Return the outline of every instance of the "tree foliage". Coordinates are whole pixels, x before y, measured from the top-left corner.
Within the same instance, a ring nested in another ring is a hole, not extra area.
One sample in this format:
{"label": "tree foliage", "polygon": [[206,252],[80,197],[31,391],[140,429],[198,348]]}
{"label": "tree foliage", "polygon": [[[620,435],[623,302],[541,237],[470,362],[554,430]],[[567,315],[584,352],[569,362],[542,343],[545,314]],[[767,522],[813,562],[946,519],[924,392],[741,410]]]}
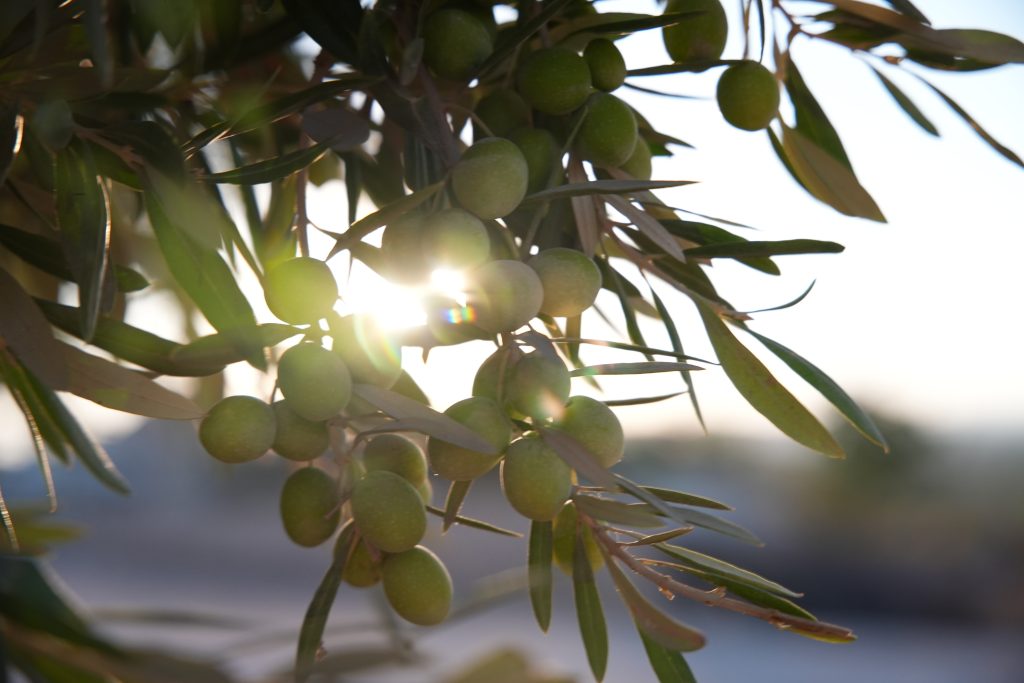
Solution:
{"label": "tree foliage", "polygon": [[[742,14],[728,19],[717,1],[671,0],[660,14],[609,12],[582,0],[453,1],[262,0],[7,0],[0,15],[0,377],[26,419],[51,501],[56,501],[49,460],[79,461],[110,489],[123,494],[131,485],[61,400],[66,391],[110,408],[160,419],[203,420],[200,436],[211,455],[237,464],[273,450],[305,465],[283,484],[282,515],[288,536],[305,546],[336,539],[332,563],[314,595],[298,638],[295,678],[302,681],[325,665],[317,659],[333,598],[342,585],[381,582],[396,613],[421,625],[443,620],[452,588],[444,566],[419,543],[426,512],[442,524],[518,535],[460,512],[472,480],[501,462],[504,493],[530,523],[527,558],[529,594],[541,630],[550,624],[554,563],[570,570],[583,645],[595,678],[602,679],[609,645],[595,574],[606,570],[635,623],[659,681],[693,680],[682,654],[703,647],[704,635],[667,615],[637,585],[758,618],[799,635],[841,643],[854,638],[847,629],[819,621],[796,603],[798,592],[682,544],[696,527],[757,544],[754,534],[718,515],[730,507],[699,495],[636,484],[610,468],[622,457],[621,427],[609,406],[651,403],[687,393],[696,417],[701,415],[691,373],[722,371],[751,405],[794,441],[830,457],[844,456],[834,437],[747,346],[752,337],[821,393],[864,438],[884,449],[886,438],[849,395],[812,362],[754,329],[754,314],[737,310],[720,294],[706,267],[722,258],[777,277],[782,256],[843,251],[835,241],[744,239],[733,222],[666,205],[656,192],[694,180],[650,178],[651,160],[689,146],[610,92],[620,87],[650,92],[648,76],[721,71],[717,98],[726,121],[767,135],[783,167],[810,195],[843,214],[884,223],[884,214],[861,183],[839,134],[801,75],[793,47],[809,41],[843,45],[876,76],[904,114],[933,136],[938,129],[898,83],[921,80],[994,150],[1019,166],[1024,163],[927,78],[928,70],[976,71],[1024,61],[1024,43],[990,31],[936,28],[911,2],[745,0]],[[218,674],[119,650],[96,636],[53,587],[36,552],[61,536],[33,520],[17,523],[0,496],[8,553],[0,557],[0,648],[33,680],[221,680]],[[364,266],[425,296],[426,324],[400,331],[382,329],[364,316],[339,314],[334,275],[323,263]],[[439,412],[400,364],[401,351],[484,341],[497,349],[478,372],[473,397]],[[209,388],[235,362],[278,376],[274,396],[217,402],[180,395],[156,381],[161,376],[205,378]],[[200,336],[190,322],[176,341],[124,322],[137,293],[165,287],[187,316],[201,315],[215,332]],[[679,373],[680,391],[665,396],[570,398],[570,388],[599,387],[602,376]],[[332,179],[344,180],[348,228],[331,233],[309,221],[306,193]],[[653,65],[624,64],[613,41],[638,33],[663,39],[676,61]],[[582,320],[605,312],[594,302],[600,289],[602,305],[616,300],[626,326],[622,339],[585,339]],[[681,291],[698,310],[703,330],[679,329],[654,284]],[[451,480],[444,507],[433,507],[421,447],[425,436],[432,471]],[[458,271],[466,280],[459,292],[429,290],[434,268]],[[653,348],[644,340],[638,315],[662,324],[672,348]],[[683,343],[699,333],[709,338],[718,362],[689,357]],[[616,349],[621,362],[586,364],[592,346]],[[309,253],[312,230],[334,241],[328,253]],[[741,37],[742,55],[722,57],[726,32]],[[262,319],[253,297],[263,297],[278,320]],[[264,292],[243,289],[241,275],[256,278]],[[76,306],[58,299],[77,291]]]}

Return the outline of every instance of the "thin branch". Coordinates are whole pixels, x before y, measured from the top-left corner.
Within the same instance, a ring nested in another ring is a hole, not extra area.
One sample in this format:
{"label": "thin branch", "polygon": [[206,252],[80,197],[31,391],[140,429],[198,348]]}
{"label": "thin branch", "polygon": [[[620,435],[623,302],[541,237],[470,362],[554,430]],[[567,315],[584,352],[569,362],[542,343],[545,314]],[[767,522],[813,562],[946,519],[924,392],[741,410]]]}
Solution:
{"label": "thin branch", "polygon": [[618,559],[635,573],[650,581],[667,594],[683,597],[707,605],[757,618],[783,629],[792,628],[808,634],[826,638],[849,639],[855,638],[852,631],[844,627],[786,614],[777,610],[760,607],[728,596],[725,588],[720,587],[707,591],[688,585],[658,571],[632,555],[609,535],[609,530],[581,511],[579,515],[591,528],[595,537],[609,555]]}

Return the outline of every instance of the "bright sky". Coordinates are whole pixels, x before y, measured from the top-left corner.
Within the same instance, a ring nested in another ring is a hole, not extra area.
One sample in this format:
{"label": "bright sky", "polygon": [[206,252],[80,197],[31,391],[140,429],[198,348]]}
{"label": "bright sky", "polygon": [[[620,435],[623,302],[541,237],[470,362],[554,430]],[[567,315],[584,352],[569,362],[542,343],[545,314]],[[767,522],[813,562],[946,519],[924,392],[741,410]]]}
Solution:
{"label": "bright sky", "polygon": [[[782,277],[769,277],[740,266],[717,262],[711,276],[722,293],[741,309],[759,309],[789,301],[816,279],[814,291],[794,309],[756,315],[753,328],[791,347],[826,371],[860,402],[941,429],[1011,431],[1024,427],[1024,370],[1017,360],[1021,340],[1014,314],[1024,283],[1019,259],[1024,250],[1024,172],[993,152],[945,105],[911,78],[891,75],[942,132],[941,141],[926,135],[899,110],[868,69],[842,49],[803,42],[794,51],[795,62],[842,136],[860,179],[890,220],[884,225],[843,217],[805,194],[790,178],[775,157],[764,135],[738,131],[722,121],[713,100],[666,100],[620,90],[657,127],[698,145],[655,164],[655,178],[697,180],[699,184],[660,194],[669,203],[759,227],[755,239],[817,238],[841,242],[848,248],[842,255],[781,257]],[[959,102],[1005,145],[1024,155],[1024,68],[1017,66],[964,75],[920,71]],[[491,351],[487,344],[434,350],[426,367],[415,352],[406,354],[407,367],[428,391],[439,410],[469,394],[474,366]],[[777,435],[774,427],[748,407],[716,367],[694,375],[710,432],[723,435]],[[1024,3],[995,0],[916,0],[937,27],[987,27],[1024,39]],[[684,396],[665,403],[619,410],[629,435],[695,434],[700,428]],[[334,182],[311,194],[311,219],[327,229],[344,230],[344,186]],[[667,288],[660,289],[677,317],[687,352],[713,358],[691,304]],[[105,440],[138,427],[140,419],[116,415],[72,398],[73,409]],[[617,398],[662,393],[680,388],[677,375],[607,381],[608,396]],[[631,69],[668,61],[656,31],[619,41]],[[713,95],[717,70],[707,74],[642,79],[641,85],[708,97]],[[21,416],[6,399],[0,404],[0,423],[11,436],[0,460],[31,453]],[[831,408],[748,338],[753,349],[818,416],[831,420]],[[267,395],[269,383],[239,364],[227,375],[230,390]],[[175,320],[148,315],[135,321],[155,332],[177,337]],[[645,11],[655,4],[629,1],[602,3],[602,11]],[[585,323],[584,336],[609,338],[610,332],[595,319]],[[667,345],[659,325],[651,321],[644,328],[652,345]],[[743,48],[734,35],[725,56],[737,58]],[[314,239],[313,255],[326,256],[330,243]],[[617,320],[615,299],[598,301]],[[593,363],[609,358],[592,354]]]}

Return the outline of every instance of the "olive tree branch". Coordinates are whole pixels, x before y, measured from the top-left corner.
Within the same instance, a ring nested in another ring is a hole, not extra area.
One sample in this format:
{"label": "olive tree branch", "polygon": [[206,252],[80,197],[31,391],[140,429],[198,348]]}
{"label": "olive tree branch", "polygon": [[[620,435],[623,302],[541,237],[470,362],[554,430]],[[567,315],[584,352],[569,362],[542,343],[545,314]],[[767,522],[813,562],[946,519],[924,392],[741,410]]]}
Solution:
{"label": "olive tree branch", "polygon": [[616,558],[635,573],[650,581],[664,593],[674,596],[680,596],[708,606],[715,607],[761,619],[781,629],[795,629],[807,634],[826,638],[851,639],[855,636],[849,628],[795,616],[772,609],[760,607],[728,596],[726,589],[720,586],[710,590],[703,590],[681,582],[655,569],[640,559],[633,556],[618,542],[611,537],[609,529],[584,513],[578,512],[579,516],[592,530],[595,537],[610,558]]}

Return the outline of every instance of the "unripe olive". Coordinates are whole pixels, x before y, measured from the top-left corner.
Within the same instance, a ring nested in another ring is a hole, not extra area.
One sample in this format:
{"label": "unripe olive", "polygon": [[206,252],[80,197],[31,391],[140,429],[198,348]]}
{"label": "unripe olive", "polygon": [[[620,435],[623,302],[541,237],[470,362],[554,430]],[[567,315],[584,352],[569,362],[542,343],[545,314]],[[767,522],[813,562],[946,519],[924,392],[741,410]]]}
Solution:
{"label": "unripe olive", "polygon": [[424,626],[435,625],[445,620],[450,610],[453,590],[450,576],[444,565],[436,555],[423,546],[417,546],[409,550],[389,556],[384,560],[382,567],[383,588],[389,604],[399,616],[412,623]]}
{"label": "unripe olive", "polygon": [[349,584],[355,587],[370,587],[381,581],[381,570],[380,563],[374,561],[365,542],[361,539],[355,543],[346,561],[342,573],[342,578]]}
{"label": "unripe olive", "polygon": [[423,501],[411,484],[398,475],[387,471],[378,470],[367,473],[354,487],[350,501],[354,522],[366,540],[380,550],[390,553],[398,553],[412,548],[422,539],[426,529],[426,515]]}
{"label": "unripe olive", "polygon": [[577,440],[604,468],[609,468],[621,460],[624,452],[624,433],[620,422],[612,410],[602,402],[585,396],[574,396],[569,399],[560,418],[556,420],[556,428]]}
{"label": "unripe olive", "polygon": [[666,14],[689,12],[700,12],[662,30],[664,45],[673,61],[681,63],[714,60],[719,59],[724,49],[728,32],[728,24],[725,11],[719,0],[669,0],[665,10]]}
{"label": "unripe olive", "polygon": [[779,87],[774,75],[771,71],[759,63],[751,60],[745,60],[726,69],[719,79],[717,89],[717,101],[722,115],[729,123],[738,128],[751,131],[764,129],[777,114],[780,102]]}
{"label": "unripe olive", "polygon": [[327,540],[334,532],[339,522],[339,496],[336,482],[325,472],[314,467],[306,467],[295,472],[286,479],[280,498],[280,513],[286,534],[296,544],[307,547],[313,547]]}
{"label": "unripe olive", "polygon": [[443,78],[459,81],[468,79],[492,52],[493,46],[492,38],[487,29],[477,18],[466,12],[456,9],[443,9],[434,13],[427,19],[423,32],[424,44],[423,61],[434,73]]}
{"label": "unripe olive", "polygon": [[631,108],[624,102],[613,95],[605,93],[595,93],[588,102],[588,108],[580,127],[576,141],[576,146],[584,158],[598,166],[617,167],[628,160],[634,149],[638,138],[636,118]]}
{"label": "unripe olive", "polygon": [[355,314],[342,318],[330,329],[334,338],[333,351],[342,359],[354,382],[363,383],[389,388],[393,386],[401,374],[401,350],[398,344],[386,334],[372,316]]}
{"label": "unripe olive", "polygon": [[567,48],[553,47],[535,51],[524,59],[517,72],[517,88],[524,98],[533,108],[546,114],[559,115],[572,112],[584,103],[591,91],[591,75],[586,61],[580,56]]}
{"label": "unripe olive", "polygon": [[433,487],[431,479],[429,477],[425,477],[422,481],[418,483],[415,487],[422,500],[425,505],[430,505],[433,497]]}
{"label": "unripe olive", "polygon": [[500,89],[492,92],[480,100],[475,109],[476,114],[490,132],[489,134],[475,129],[474,140],[490,136],[507,137],[515,130],[521,127],[530,125],[530,108],[520,95],[513,90],[507,89]]}
{"label": "unripe olive", "polygon": [[277,454],[285,458],[296,461],[309,461],[318,457],[329,447],[329,433],[325,421],[310,421],[295,413],[288,405],[286,401],[276,401],[272,406],[275,418],[276,432],[272,447]]}
{"label": "unripe olive", "polygon": [[561,414],[568,399],[570,390],[570,377],[568,369],[560,359],[537,353],[533,353],[520,359],[512,371],[506,396],[511,406],[521,413],[539,421]]}
{"label": "unripe olive", "polygon": [[519,148],[523,154],[527,164],[528,172],[528,193],[534,193],[545,188],[553,168],[559,161],[559,146],[552,133],[544,129],[523,127],[516,130],[509,137]]}
{"label": "unripe olive", "polygon": [[216,403],[202,420],[199,429],[200,442],[209,454],[220,461],[235,464],[253,460],[264,454],[272,445],[276,433],[274,411],[265,402],[250,396],[229,396]]}
{"label": "unripe olive", "polygon": [[635,179],[649,180],[652,175],[652,153],[649,145],[642,137],[638,136],[634,149],[630,156],[619,168],[627,173]]}
{"label": "unripe olive", "polygon": [[406,437],[396,434],[381,434],[371,438],[366,445],[363,455],[363,462],[367,471],[383,470],[397,474],[415,486],[425,480],[427,476],[427,466],[425,457],[418,445]]}
{"label": "unripe olive", "polygon": [[556,566],[567,575],[572,576],[577,535],[582,535],[585,552],[593,572],[603,566],[604,560],[592,530],[586,525],[577,525],[578,514],[573,502],[569,501],[563,507],[555,518],[553,526],[553,559]]}
{"label": "unripe olive", "polygon": [[475,479],[493,468],[499,460],[512,435],[512,425],[502,408],[492,399],[481,397],[472,397],[458,402],[449,407],[444,414],[475,432],[495,448],[495,454],[490,454],[472,450],[432,437],[428,439],[427,450],[431,468],[438,476],[455,481],[465,481]]}
{"label": "unripe olive", "polygon": [[515,330],[529,322],[539,313],[544,294],[541,282],[535,271],[524,263],[512,260],[499,260],[486,263],[471,273],[467,290],[467,299],[475,317],[474,323],[486,332],[493,334]]}
{"label": "unripe olive", "polygon": [[554,519],[572,493],[571,469],[540,437],[531,435],[516,440],[508,448],[500,469],[501,486],[507,500],[517,512],[534,521],[549,521]]}
{"label": "unripe olive", "polygon": [[499,218],[508,215],[519,205],[526,193],[528,178],[528,168],[523,154],[515,144],[505,138],[485,138],[475,143],[464,152],[461,158],[451,171],[452,190],[460,205],[483,220]]}
{"label": "unripe olive", "polygon": [[280,263],[268,269],[265,278],[265,294],[267,305],[275,316],[288,323],[297,324],[314,322],[328,315],[332,309],[338,297],[338,289],[336,280],[325,262],[309,257],[298,257]]}
{"label": "unripe olive", "polygon": [[308,420],[321,421],[334,416],[347,405],[351,396],[351,376],[345,364],[339,356],[316,344],[302,343],[287,350],[281,357],[278,367],[278,385],[291,410]]}
{"label": "unripe olive", "polygon": [[561,247],[556,247],[539,252],[529,260],[528,264],[538,275],[542,284],[544,294],[540,312],[553,316],[573,316],[578,315],[592,306],[601,287],[602,279],[601,273],[594,261],[578,250]]}
{"label": "unripe olive", "polygon": [[476,266],[488,260],[490,249],[490,241],[487,230],[481,220],[467,211],[457,208],[451,208],[436,212],[425,217],[423,224],[423,243],[427,258],[435,265],[453,269],[462,269]]}
{"label": "unripe olive", "polygon": [[417,284],[429,275],[427,264],[423,256],[423,214],[416,212],[409,212],[388,224],[381,237],[381,255],[388,279],[396,283]]}
{"label": "unripe olive", "polygon": [[594,87],[607,92],[611,92],[623,84],[627,71],[624,59],[621,53],[612,41],[602,38],[598,38],[590,41],[584,50],[584,57],[588,65]]}
{"label": "unripe olive", "polygon": [[482,362],[475,374],[472,390],[472,395],[476,397],[485,397],[503,405],[506,401],[513,369],[522,354],[507,346],[499,349]]}

